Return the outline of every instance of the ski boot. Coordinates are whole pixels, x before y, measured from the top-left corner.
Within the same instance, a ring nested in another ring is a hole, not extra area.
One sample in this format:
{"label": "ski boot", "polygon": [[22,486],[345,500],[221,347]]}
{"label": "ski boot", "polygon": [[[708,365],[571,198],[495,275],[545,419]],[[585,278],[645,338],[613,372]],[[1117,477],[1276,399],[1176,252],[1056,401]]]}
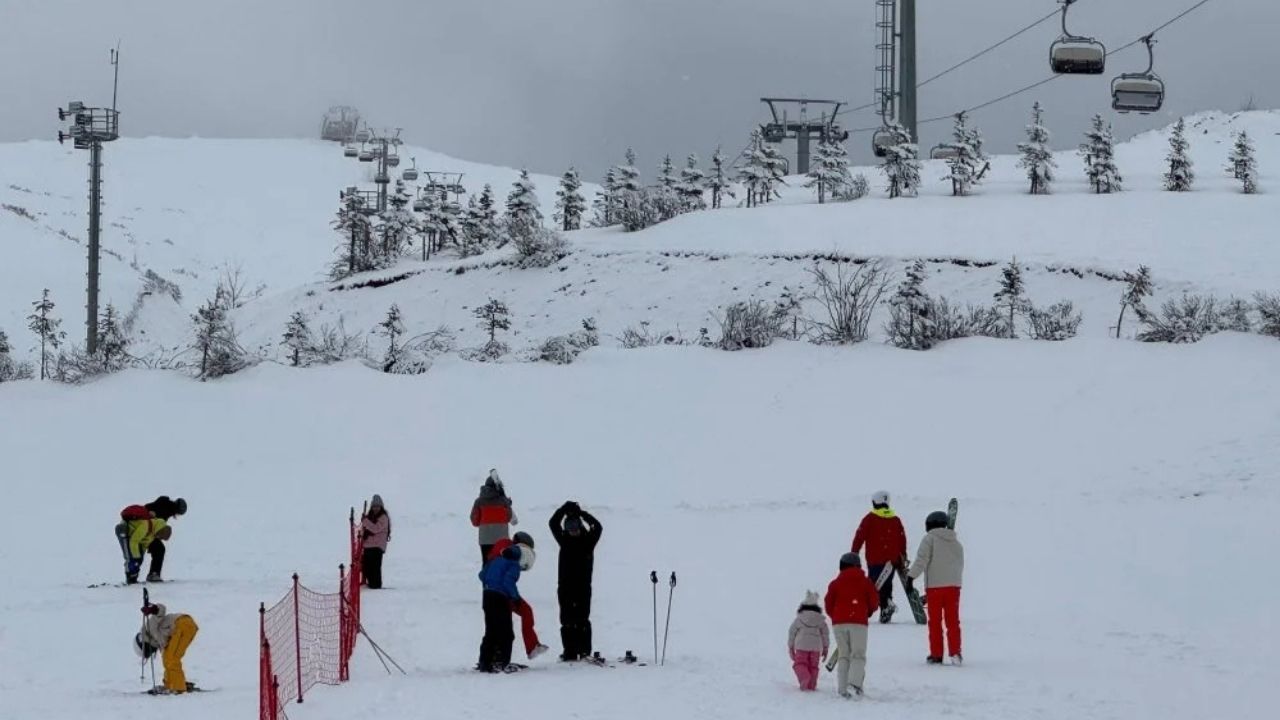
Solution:
{"label": "ski boot", "polygon": [[147,575],[146,580],[147,583],[162,583],[164,582],[160,574],[156,572],[152,572]]}
{"label": "ski boot", "polygon": [[926,659],[926,663],[929,665],[943,665],[943,658],[939,656],[928,656]]}
{"label": "ski boot", "polygon": [[549,650],[549,646],[543,644],[539,644],[528,653],[529,660],[535,659]]}
{"label": "ski boot", "polygon": [[955,653],[951,657],[952,664],[958,666],[963,664],[963,656],[959,653]]}
{"label": "ski boot", "polygon": [[896,605],[891,600],[880,610],[879,621],[882,624],[886,624],[890,622],[897,609]]}

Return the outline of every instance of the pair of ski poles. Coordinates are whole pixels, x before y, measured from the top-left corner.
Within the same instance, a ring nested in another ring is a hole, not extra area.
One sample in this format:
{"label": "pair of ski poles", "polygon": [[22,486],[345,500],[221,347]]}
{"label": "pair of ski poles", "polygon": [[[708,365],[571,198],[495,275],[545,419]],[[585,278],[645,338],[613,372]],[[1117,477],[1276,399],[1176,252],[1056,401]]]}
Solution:
{"label": "pair of ski poles", "polygon": [[650,578],[653,589],[653,627],[655,664],[660,666],[665,664],[665,658],[669,634],[671,614],[672,599],[677,582],[677,578],[674,571],[670,574],[669,583],[669,591],[665,625],[662,642],[661,655],[659,655],[658,636],[658,602],[657,595],[658,577],[656,571],[651,571]]}

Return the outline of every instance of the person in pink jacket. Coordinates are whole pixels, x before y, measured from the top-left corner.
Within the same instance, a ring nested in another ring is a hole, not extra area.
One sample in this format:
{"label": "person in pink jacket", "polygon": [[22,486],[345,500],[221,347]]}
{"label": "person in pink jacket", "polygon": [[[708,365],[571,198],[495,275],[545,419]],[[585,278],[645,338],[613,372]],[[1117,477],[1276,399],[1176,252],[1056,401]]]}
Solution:
{"label": "person in pink jacket", "polygon": [[368,509],[362,520],[360,533],[362,552],[362,571],[365,585],[370,589],[379,589],[383,587],[382,562],[391,536],[391,522],[380,495],[374,494],[370,502]]}
{"label": "person in pink jacket", "polygon": [[825,660],[829,652],[830,632],[826,619],[818,603],[819,598],[816,592],[808,591],[789,630],[788,643],[789,653],[793,663],[793,668],[801,690],[808,691],[816,690],[819,673],[820,660]]}

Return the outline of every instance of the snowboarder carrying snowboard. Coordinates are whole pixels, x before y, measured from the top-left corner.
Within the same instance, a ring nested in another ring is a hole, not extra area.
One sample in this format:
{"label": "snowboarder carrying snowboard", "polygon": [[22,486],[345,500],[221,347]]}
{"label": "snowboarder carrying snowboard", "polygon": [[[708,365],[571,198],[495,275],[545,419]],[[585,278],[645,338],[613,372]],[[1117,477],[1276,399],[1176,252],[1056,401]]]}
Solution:
{"label": "snowboarder carrying snowboard", "polygon": [[[867,575],[873,579],[879,578],[886,565],[900,565],[907,552],[907,538],[902,521],[891,508],[889,494],[885,491],[878,491],[872,495],[872,509],[859,524],[852,542],[851,551],[856,554],[865,549]],[[880,623],[888,623],[897,609],[892,599],[893,583],[891,578],[879,587]]]}
{"label": "snowboarder carrying snowboard", "polygon": [[142,630],[134,637],[134,650],[142,659],[148,659],[158,651],[162,651],[163,672],[163,693],[168,694],[183,694],[194,687],[187,682],[182,662],[185,653],[197,634],[198,628],[193,618],[186,614],[168,614],[164,605],[149,603],[142,608],[144,619]]}
{"label": "snowboarder carrying snowboard", "polygon": [[[534,610],[527,600],[522,598],[511,604],[511,612],[521,618],[521,633],[527,657],[532,660],[548,650],[548,646],[541,643],[536,632]],[[527,552],[527,565],[522,561],[522,571],[528,570],[532,566],[535,556],[533,551],[534,543],[533,538],[524,532],[516,532],[513,540],[507,539],[499,540],[494,546],[489,556],[490,560],[498,558],[506,549],[515,545],[522,545],[522,560],[526,559],[523,553]]]}
{"label": "snowboarder carrying snowboard", "polygon": [[163,542],[171,537],[172,531],[164,519],[155,516],[143,506],[135,505],[124,508],[121,512],[121,521],[115,528],[115,534],[124,558],[126,584],[137,584],[144,556],[149,549],[153,554],[151,572],[148,577],[148,581],[160,581],[160,570],[165,552]]}
{"label": "snowboarder carrying snowboard", "polygon": [[928,619],[929,653],[928,664],[941,664],[943,660],[943,633],[945,625],[947,648],[954,664],[962,663],[959,608],[964,561],[964,549],[953,529],[948,528],[948,514],[943,511],[934,511],[926,518],[926,535],[921,541],[908,575],[913,579],[925,574]]}
{"label": "snowboarder carrying snowboard", "polygon": [[[479,575],[484,589],[482,605],[485,619],[485,632],[482,640],[477,668],[483,672],[506,672],[510,666],[514,634],[511,616],[518,604],[522,602],[518,589],[518,582],[522,571],[532,568],[534,557],[532,546],[517,542],[505,548],[485,564]],[[519,540],[532,539],[523,533],[517,533]]]}
{"label": "snowboarder carrying snowboard", "polygon": [[795,674],[801,690],[806,691],[816,690],[820,660],[826,660],[829,651],[830,639],[829,626],[818,604],[819,599],[816,592],[807,591],[804,598],[790,627],[788,635],[788,648]]}
{"label": "snowboarder carrying snowboard", "polygon": [[512,500],[506,495],[504,486],[495,468],[491,469],[473,505],[470,517],[472,525],[478,529],[478,536],[482,565],[486,562],[497,541],[509,538],[509,526],[518,524],[518,520],[512,508]]}
{"label": "snowboarder carrying snowboard", "polygon": [[594,552],[603,532],[602,524],[596,517],[581,508],[577,502],[569,501],[556,510],[549,522],[552,535],[560,546],[558,570],[558,594],[563,652],[559,659],[563,661],[575,661],[592,657],[592,629],[590,621]]}
{"label": "snowboarder carrying snowboard", "polygon": [[850,688],[860,697],[863,693],[868,635],[867,622],[878,605],[879,595],[874,585],[862,570],[860,557],[853,553],[846,553],[840,558],[840,573],[829,585],[824,601],[826,613],[831,619],[837,644],[838,661],[837,668],[837,690],[841,697],[851,697]]}
{"label": "snowboarder carrying snowboard", "polygon": [[361,566],[365,585],[370,589],[381,589],[383,585],[382,572],[382,562],[391,536],[391,522],[380,495],[374,493],[361,523],[362,562]]}

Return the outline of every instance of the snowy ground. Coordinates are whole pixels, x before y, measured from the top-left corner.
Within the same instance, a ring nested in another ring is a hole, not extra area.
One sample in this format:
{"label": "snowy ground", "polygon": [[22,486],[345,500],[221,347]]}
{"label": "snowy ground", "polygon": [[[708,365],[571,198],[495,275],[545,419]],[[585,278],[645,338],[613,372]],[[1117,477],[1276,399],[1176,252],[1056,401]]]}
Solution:
{"label": "snowy ground", "polygon": [[[965,587],[966,667],[926,668],[924,630],[904,620],[872,630],[865,710],[906,718],[1170,718],[1247,717],[1268,699],[1275,620],[1265,597],[1280,587],[1280,573],[1265,558],[1280,497],[1272,478],[1280,458],[1280,346],[1266,338],[1226,334],[1186,348],[1080,339],[1059,344],[973,340],[918,354],[876,345],[827,350],[790,343],[755,353],[727,354],[702,349],[598,350],[574,366],[441,364],[425,377],[390,377],[349,365],[301,372],[267,365],[217,384],[199,384],[168,374],[132,372],[79,389],[30,382],[0,387],[0,450],[11,480],[0,561],[23,576],[0,604],[0,692],[12,717],[246,718],[256,710],[256,603],[282,595],[292,571],[323,590],[333,584],[344,547],[346,509],[372,492],[382,492],[396,521],[386,591],[367,595],[364,624],[409,671],[408,678],[387,678],[366,646],[357,651],[353,683],[319,690],[288,712],[296,720],[353,716],[416,717],[427,707],[452,717],[762,717],[848,714],[824,675],[822,694],[806,697],[793,688],[784,651],[785,630],[804,589],[824,587],[874,489],[891,489],[915,544],[925,514],[957,494],[969,560]],[[606,654],[651,653],[649,569],[679,572],[668,667],[602,670],[537,661],[529,674],[494,678],[469,674],[481,628],[469,504],[479,480],[491,465],[501,469],[525,523],[544,549],[523,587],[539,612],[544,637],[556,644],[553,549],[544,523],[556,504],[575,497],[598,513],[607,528],[596,562],[596,643]],[[178,522],[167,573],[178,582],[155,590],[155,598],[194,615],[203,629],[187,658],[191,676],[219,692],[174,700],[142,700],[128,643],[137,620],[138,591],[82,587],[115,576],[120,559],[109,532],[116,506],[163,492],[187,497],[193,510]]]}

